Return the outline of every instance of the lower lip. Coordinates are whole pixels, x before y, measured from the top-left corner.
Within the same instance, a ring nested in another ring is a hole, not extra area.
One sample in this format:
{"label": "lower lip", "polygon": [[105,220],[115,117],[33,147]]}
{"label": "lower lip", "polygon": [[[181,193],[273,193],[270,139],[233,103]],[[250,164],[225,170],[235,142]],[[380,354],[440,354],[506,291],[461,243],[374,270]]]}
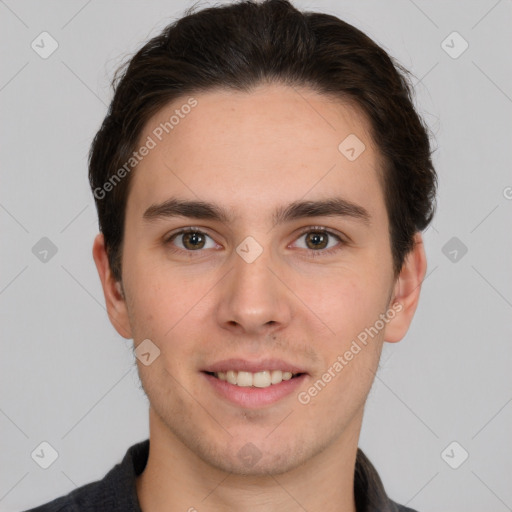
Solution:
{"label": "lower lip", "polygon": [[221,380],[209,374],[202,372],[215,391],[222,397],[239,406],[247,408],[255,408],[276,403],[297,390],[303,383],[307,375],[303,374],[288,380],[284,380],[280,383],[271,385],[265,388],[252,387],[243,387],[231,384],[229,382]]}

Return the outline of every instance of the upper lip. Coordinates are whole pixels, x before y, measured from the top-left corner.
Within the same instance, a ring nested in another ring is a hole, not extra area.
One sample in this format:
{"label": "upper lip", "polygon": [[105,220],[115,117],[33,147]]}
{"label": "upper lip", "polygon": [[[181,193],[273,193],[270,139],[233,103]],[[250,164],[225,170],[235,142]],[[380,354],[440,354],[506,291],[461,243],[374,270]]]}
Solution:
{"label": "upper lip", "polygon": [[229,359],[223,360],[210,364],[201,371],[214,373],[219,372],[226,372],[230,370],[237,371],[245,371],[253,373],[268,370],[279,370],[294,373],[307,373],[302,367],[292,364],[280,359],[249,360],[238,358],[233,358]]}

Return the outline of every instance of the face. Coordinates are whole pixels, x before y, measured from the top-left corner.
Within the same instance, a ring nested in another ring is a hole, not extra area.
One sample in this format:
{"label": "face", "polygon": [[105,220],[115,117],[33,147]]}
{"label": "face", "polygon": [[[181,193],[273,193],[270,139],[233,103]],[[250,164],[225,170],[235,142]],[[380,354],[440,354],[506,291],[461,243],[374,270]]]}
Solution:
{"label": "face", "polygon": [[[156,144],[134,170],[127,204],[122,263],[123,288],[126,300],[116,311],[116,326],[123,336],[133,337],[136,346],[149,338],[150,354],[160,354],[149,365],[136,361],[160,434],[211,466],[239,474],[282,474],[358,436],[365,400],[373,381],[384,340],[397,341],[408,327],[395,303],[400,287],[393,275],[388,219],[379,178],[381,163],[366,121],[359,110],[308,90],[278,85],[264,85],[249,93],[218,91],[194,95],[196,106],[183,109],[187,96],[158,112],[147,124],[140,138],[141,145],[151,137]],[[179,109],[182,115],[169,134],[156,130]],[[184,205],[184,201],[208,203],[210,208]]]}

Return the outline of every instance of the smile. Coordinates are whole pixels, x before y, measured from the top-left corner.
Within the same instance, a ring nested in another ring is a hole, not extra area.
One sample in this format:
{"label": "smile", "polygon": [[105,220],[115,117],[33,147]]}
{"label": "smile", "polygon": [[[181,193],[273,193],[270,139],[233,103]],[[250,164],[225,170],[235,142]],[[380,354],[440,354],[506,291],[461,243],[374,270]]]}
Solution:
{"label": "smile", "polygon": [[225,372],[215,372],[210,374],[222,381],[226,381],[231,384],[241,387],[249,387],[266,388],[272,385],[276,385],[300,375],[300,373],[293,373],[288,371],[276,370],[267,370],[255,372],[229,370]]}

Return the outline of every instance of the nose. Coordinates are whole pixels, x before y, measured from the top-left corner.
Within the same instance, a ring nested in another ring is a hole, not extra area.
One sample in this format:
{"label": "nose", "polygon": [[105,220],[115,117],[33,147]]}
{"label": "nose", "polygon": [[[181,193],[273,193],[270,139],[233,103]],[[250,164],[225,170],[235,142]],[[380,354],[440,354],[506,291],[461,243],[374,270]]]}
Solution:
{"label": "nose", "polygon": [[218,321],[222,328],[229,330],[234,334],[240,334],[262,336],[281,329],[289,323],[292,316],[292,302],[291,293],[282,280],[278,278],[279,272],[273,263],[267,248],[251,263],[235,253],[233,259],[233,268],[222,281],[219,291],[219,304],[217,310]]}

